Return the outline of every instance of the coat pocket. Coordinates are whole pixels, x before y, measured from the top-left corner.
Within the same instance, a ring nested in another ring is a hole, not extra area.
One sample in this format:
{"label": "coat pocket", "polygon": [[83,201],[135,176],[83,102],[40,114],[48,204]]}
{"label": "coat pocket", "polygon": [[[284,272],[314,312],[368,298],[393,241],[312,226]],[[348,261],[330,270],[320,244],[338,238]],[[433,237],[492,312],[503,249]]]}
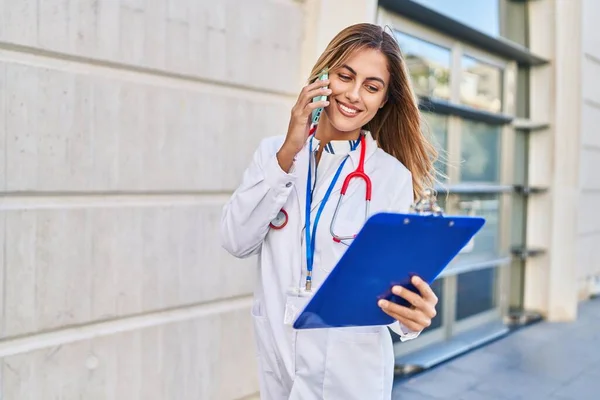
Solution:
{"label": "coat pocket", "polygon": [[324,399],[334,399],[357,400],[361,399],[377,400],[385,398],[383,393],[385,376],[383,347],[381,341],[381,327],[359,327],[355,328],[337,328],[331,330],[328,342],[323,390]]}
{"label": "coat pocket", "polygon": [[251,311],[254,327],[254,332],[259,373],[260,387],[261,392],[267,394],[274,394],[281,393],[282,389],[281,377],[279,365],[274,347],[275,342],[269,325],[269,321],[261,307],[260,301],[255,301]]}

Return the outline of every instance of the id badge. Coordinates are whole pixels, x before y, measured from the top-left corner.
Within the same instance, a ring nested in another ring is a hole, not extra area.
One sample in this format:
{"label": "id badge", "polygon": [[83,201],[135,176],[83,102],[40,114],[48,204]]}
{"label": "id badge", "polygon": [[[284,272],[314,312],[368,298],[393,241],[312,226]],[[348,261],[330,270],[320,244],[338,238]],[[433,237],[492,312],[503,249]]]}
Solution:
{"label": "id badge", "polygon": [[293,325],[296,319],[305,307],[308,302],[312,296],[314,292],[308,292],[302,289],[294,288],[288,291],[286,298],[286,303],[284,313],[284,325]]}

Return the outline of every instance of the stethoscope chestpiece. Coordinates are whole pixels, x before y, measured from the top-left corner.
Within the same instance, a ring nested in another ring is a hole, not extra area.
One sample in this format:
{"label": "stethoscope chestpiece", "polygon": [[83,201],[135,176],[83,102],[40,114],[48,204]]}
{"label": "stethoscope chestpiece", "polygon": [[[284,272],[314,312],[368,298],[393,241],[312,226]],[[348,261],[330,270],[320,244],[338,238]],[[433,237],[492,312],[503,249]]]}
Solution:
{"label": "stethoscope chestpiece", "polygon": [[271,221],[270,226],[273,230],[274,229],[278,230],[284,228],[287,224],[288,220],[288,216],[287,212],[283,209],[281,209],[278,213],[276,217]]}
{"label": "stethoscope chestpiece", "polygon": [[437,203],[437,199],[435,191],[431,189],[426,189],[423,195],[415,204],[411,205],[410,212],[414,214],[423,215],[443,216],[443,210]]}

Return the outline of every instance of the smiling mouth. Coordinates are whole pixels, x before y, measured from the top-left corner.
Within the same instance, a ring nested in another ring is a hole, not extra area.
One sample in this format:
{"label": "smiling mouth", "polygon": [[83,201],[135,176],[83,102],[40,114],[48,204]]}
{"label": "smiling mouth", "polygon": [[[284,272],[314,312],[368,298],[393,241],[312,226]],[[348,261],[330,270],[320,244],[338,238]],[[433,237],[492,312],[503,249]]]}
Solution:
{"label": "smiling mouth", "polygon": [[358,109],[342,103],[336,100],[336,102],[338,109],[344,116],[352,118],[359,114],[362,111]]}

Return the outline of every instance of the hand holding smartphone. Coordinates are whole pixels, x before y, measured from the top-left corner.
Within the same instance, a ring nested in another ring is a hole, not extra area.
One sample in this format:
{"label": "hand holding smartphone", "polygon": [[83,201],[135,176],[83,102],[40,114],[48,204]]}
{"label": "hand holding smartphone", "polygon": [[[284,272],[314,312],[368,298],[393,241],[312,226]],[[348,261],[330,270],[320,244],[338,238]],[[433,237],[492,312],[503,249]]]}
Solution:
{"label": "hand holding smartphone", "polygon": [[291,116],[285,141],[277,154],[277,159],[280,166],[285,172],[289,171],[296,155],[305,145],[309,134],[311,125],[317,123],[324,107],[328,106],[327,96],[331,94],[331,90],[327,87],[329,83],[327,71],[324,69],[317,80],[305,86],[302,90],[298,98],[297,102],[291,110]]}

